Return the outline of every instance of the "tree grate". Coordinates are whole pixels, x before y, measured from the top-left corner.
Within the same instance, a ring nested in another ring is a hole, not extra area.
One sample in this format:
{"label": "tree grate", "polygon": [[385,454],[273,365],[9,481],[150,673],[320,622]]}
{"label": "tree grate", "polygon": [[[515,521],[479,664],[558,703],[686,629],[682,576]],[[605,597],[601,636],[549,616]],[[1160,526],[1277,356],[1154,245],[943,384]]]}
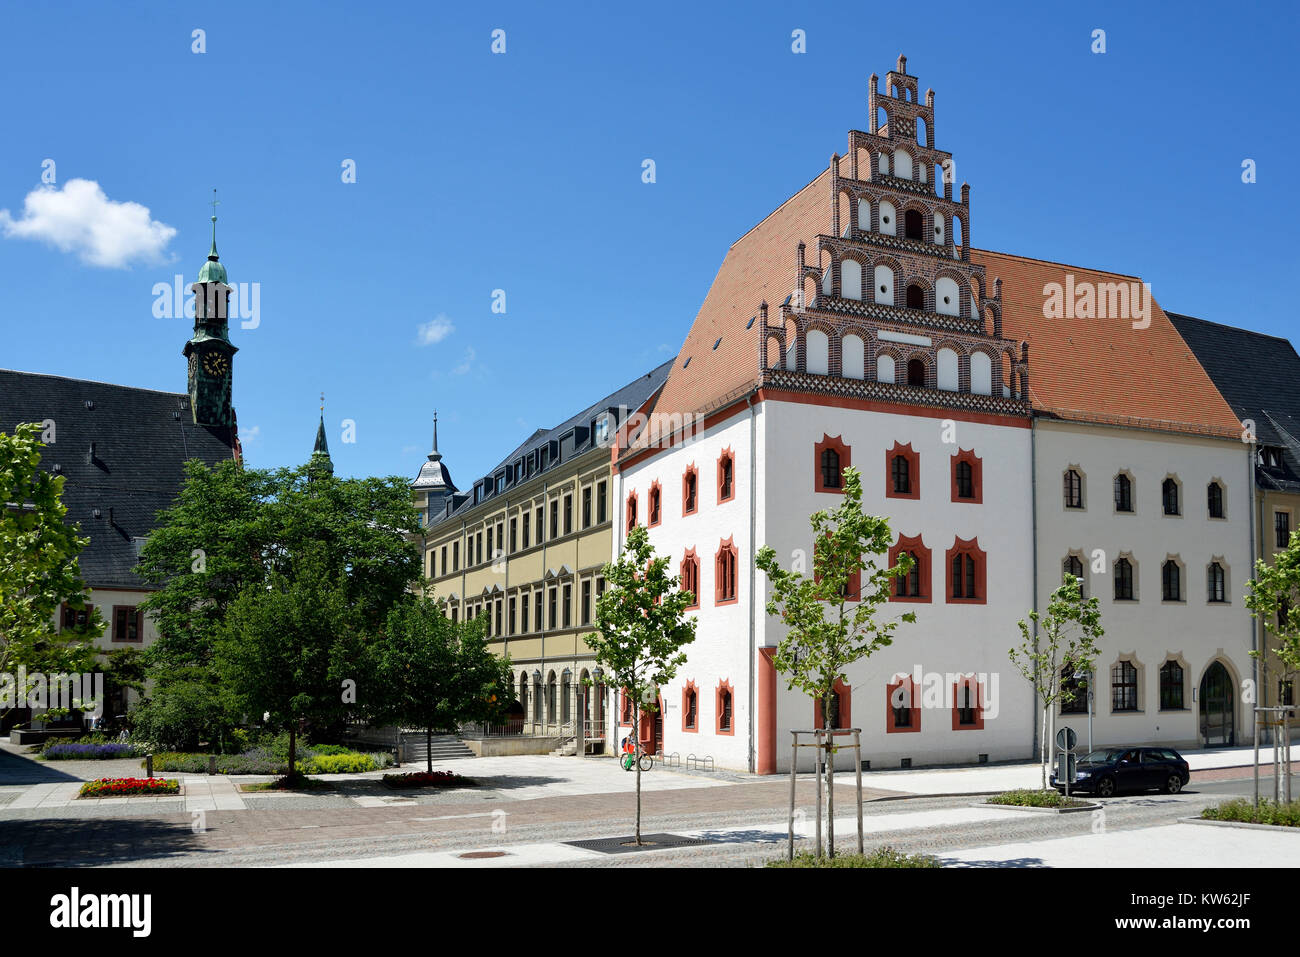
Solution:
{"label": "tree grate", "polygon": [[703,846],[718,843],[714,840],[664,833],[642,834],[643,845],[637,846],[633,835],[610,838],[564,842],[566,845],[608,854],[632,853],[682,847]]}

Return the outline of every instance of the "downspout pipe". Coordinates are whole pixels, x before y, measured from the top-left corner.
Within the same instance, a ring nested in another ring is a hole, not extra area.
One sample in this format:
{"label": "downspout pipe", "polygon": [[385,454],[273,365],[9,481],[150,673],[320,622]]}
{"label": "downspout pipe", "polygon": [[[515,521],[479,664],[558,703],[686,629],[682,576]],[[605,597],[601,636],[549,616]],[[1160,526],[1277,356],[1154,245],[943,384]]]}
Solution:
{"label": "downspout pipe", "polygon": [[[1036,450],[1036,421],[1031,414],[1030,432],[1031,440],[1031,519],[1032,607],[1036,617],[1039,607],[1037,492]],[[1036,686],[1031,688],[1034,703],[1032,714],[1032,753],[1040,762],[1042,757],[1039,737],[1041,700],[1039,690]],[[1033,635],[1036,649],[1038,636],[1037,622],[1035,620]]]}
{"label": "downspout pipe", "polygon": [[749,455],[750,465],[749,496],[750,500],[749,533],[750,597],[749,603],[748,706],[749,721],[748,750],[748,770],[752,775],[756,770],[756,748],[755,744],[756,724],[756,627],[755,620],[759,606],[756,595],[756,566],[753,559],[756,548],[757,453],[756,446],[756,412],[752,393],[745,398],[750,415],[750,436]]}

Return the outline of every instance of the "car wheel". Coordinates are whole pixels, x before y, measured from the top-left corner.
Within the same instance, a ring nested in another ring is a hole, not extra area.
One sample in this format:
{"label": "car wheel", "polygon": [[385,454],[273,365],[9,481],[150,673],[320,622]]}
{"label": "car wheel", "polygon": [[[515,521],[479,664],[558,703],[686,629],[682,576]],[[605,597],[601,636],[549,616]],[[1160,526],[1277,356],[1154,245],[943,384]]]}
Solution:
{"label": "car wheel", "polygon": [[1106,776],[1100,779],[1096,785],[1096,794],[1100,797],[1112,797],[1116,792],[1116,783],[1113,777]]}
{"label": "car wheel", "polygon": [[1183,784],[1180,776],[1176,774],[1171,774],[1168,779],[1163,790],[1169,794],[1176,794],[1181,791]]}

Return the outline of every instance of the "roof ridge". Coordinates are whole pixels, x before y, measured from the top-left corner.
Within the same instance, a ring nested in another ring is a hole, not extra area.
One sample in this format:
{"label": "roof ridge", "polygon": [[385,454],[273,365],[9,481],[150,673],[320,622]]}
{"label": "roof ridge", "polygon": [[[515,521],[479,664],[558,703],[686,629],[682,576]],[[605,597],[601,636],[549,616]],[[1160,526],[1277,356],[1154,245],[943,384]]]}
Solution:
{"label": "roof ridge", "polygon": [[131,386],[80,377],[34,372],[4,368],[0,368],[0,373],[12,373],[17,375],[56,379],[65,381],[107,386],[114,388],[138,392],[144,392],[175,397],[187,397],[187,392],[171,392],[143,387]]}

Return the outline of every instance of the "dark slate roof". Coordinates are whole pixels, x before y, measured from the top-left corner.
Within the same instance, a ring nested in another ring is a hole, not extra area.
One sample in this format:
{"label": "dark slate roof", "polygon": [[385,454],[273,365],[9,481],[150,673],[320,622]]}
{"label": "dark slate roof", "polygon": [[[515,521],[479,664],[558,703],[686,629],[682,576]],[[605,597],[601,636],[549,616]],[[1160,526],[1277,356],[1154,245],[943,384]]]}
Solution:
{"label": "dark slate roof", "polygon": [[1281,451],[1280,464],[1273,467],[1257,459],[1256,480],[1260,488],[1300,493],[1300,357],[1290,342],[1286,339],[1173,313],[1166,313],[1239,419],[1254,421],[1258,446]]}
{"label": "dark slate roof", "polygon": [[[516,463],[525,463],[524,481],[529,481],[580,455],[586,454],[599,445],[594,427],[597,419],[605,413],[612,414],[609,442],[626,417],[632,414],[663,387],[674,362],[669,360],[550,429],[538,429],[518,446],[485,476],[475,481],[473,486],[450,497],[444,512],[430,520],[431,527],[471,509],[479,502],[489,499],[497,477],[504,474],[507,489],[513,487]],[[476,502],[476,494],[481,488],[484,494]],[[533,464],[533,471],[527,471],[530,460]]]}
{"label": "dark slate roof", "polygon": [[91,588],[146,588],[136,573],[136,538],[146,538],[157,525],[156,514],[174,501],[183,480],[182,462],[196,458],[210,465],[235,456],[236,429],[194,425],[188,396],[84,380],[0,369],[0,432],[12,433],[18,423],[54,421],[54,442],[43,449],[41,468],[52,471],[56,464],[65,479],[63,498],[69,523],[80,525],[81,534],[91,539],[79,558],[83,578]]}

